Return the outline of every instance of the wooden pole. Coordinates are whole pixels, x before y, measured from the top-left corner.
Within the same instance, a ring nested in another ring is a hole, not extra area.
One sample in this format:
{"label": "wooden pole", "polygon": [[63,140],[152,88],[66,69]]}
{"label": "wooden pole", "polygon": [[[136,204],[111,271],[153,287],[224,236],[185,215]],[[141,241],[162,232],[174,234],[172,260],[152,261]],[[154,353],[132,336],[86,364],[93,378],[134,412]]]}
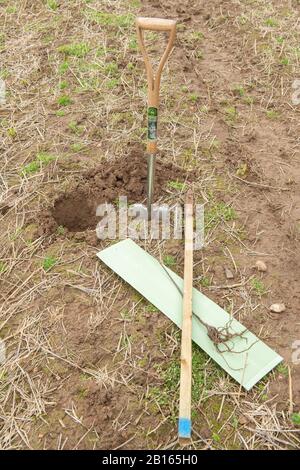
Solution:
{"label": "wooden pole", "polygon": [[178,429],[179,439],[181,443],[186,444],[191,438],[191,401],[192,379],[192,300],[193,278],[193,195],[191,189],[187,193],[185,203],[185,246],[184,269],[183,309],[182,322],[181,351],[180,397],[179,406],[179,418]]}

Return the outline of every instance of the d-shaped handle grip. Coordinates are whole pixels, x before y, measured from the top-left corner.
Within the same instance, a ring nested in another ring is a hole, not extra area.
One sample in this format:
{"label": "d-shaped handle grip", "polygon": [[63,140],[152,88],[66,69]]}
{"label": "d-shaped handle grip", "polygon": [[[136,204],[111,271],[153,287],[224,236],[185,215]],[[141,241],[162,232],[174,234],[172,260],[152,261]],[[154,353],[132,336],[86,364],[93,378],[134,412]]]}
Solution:
{"label": "d-shaped handle grip", "polygon": [[[168,19],[152,18],[138,17],[136,20],[138,43],[143,56],[147,75],[148,89],[148,138],[147,151],[150,153],[155,153],[157,148],[157,116],[159,101],[159,93],[161,76],[163,68],[172,49],[174,44],[176,32],[176,21]],[[169,33],[168,43],[159,63],[155,76],[145,47],[143,30],[157,31]]]}
{"label": "d-shaped handle grip", "polygon": [[175,32],[176,25],[176,21],[168,19],[154,18],[138,17],[136,20],[136,25],[140,28],[145,30],[160,31],[170,31],[174,30]]}

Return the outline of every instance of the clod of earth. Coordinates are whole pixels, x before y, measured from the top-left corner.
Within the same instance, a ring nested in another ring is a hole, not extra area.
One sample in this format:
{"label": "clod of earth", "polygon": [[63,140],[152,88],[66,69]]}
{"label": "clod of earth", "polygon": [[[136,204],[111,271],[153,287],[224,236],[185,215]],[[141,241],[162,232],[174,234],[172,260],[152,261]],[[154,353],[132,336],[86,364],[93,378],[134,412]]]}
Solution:
{"label": "clod of earth", "polygon": [[227,279],[232,279],[234,278],[234,274],[232,272],[229,268],[225,268],[225,275]]}
{"label": "clod of earth", "polygon": [[272,304],[270,307],[270,311],[274,313],[281,313],[285,311],[286,309],[285,305],[282,303],[275,303],[277,304]]}
{"label": "clod of earth", "polygon": [[263,261],[259,260],[257,260],[255,264],[255,268],[256,267],[258,271],[262,272],[266,272],[267,271],[267,267],[265,263]]}

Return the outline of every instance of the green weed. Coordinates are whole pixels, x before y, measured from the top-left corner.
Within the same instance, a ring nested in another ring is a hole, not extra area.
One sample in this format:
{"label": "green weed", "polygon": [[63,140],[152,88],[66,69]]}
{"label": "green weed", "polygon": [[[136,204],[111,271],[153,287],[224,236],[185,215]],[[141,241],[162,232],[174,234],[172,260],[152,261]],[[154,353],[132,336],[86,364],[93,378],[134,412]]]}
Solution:
{"label": "green weed", "polygon": [[215,224],[223,220],[226,221],[231,221],[236,219],[237,217],[235,210],[230,206],[227,205],[223,202],[222,202],[215,204],[213,207],[206,211],[204,216],[205,218],[205,225],[209,225],[213,223]]}
{"label": "green weed", "polygon": [[47,0],[47,7],[53,11],[56,11],[58,9],[59,5],[57,1],[58,0]]}
{"label": "green weed", "polygon": [[58,69],[59,74],[63,75],[68,69],[69,67],[69,62],[67,61],[62,62],[59,66]]}
{"label": "green weed", "polygon": [[265,294],[266,294],[267,290],[263,282],[259,279],[254,277],[254,278],[251,279],[251,286],[257,295],[261,296]]}
{"label": "green weed", "polygon": [[68,86],[68,82],[64,80],[60,82],[59,87],[62,91],[63,90],[67,88]]}
{"label": "green weed", "polygon": [[7,268],[6,264],[4,262],[0,261],[0,274],[5,272]]}
{"label": "green weed", "polygon": [[166,255],[165,257],[164,255],[163,262],[166,266],[171,267],[176,265],[176,260],[174,256],[170,255]]}
{"label": "green weed", "polygon": [[106,82],[106,86],[108,89],[112,89],[117,87],[118,86],[120,82],[119,83],[119,79],[115,78],[111,79]]}
{"label": "green weed", "polygon": [[84,145],[83,144],[78,142],[79,143],[73,143],[70,147],[72,151],[76,153],[82,151],[84,147]]}
{"label": "green weed", "polygon": [[57,262],[57,259],[55,257],[49,256],[50,257],[45,257],[42,264],[43,268],[45,271],[49,271],[50,269],[54,267]]}
{"label": "green weed", "polygon": [[65,106],[63,107],[70,105],[72,102],[71,98],[67,95],[63,95],[58,98],[57,102],[59,106]]}
{"label": "green weed", "polygon": [[269,27],[274,27],[278,26],[278,22],[274,19],[273,18],[269,18],[265,20],[265,25]]}
{"label": "green weed", "polygon": [[11,127],[12,128],[8,128],[7,131],[8,136],[12,138],[13,139],[17,136],[17,132],[15,128]]}
{"label": "green weed", "polygon": [[183,191],[185,188],[186,184],[182,182],[176,181],[169,181],[167,184],[167,185],[170,189],[174,189],[179,191]]}
{"label": "green weed", "polygon": [[247,163],[240,163],[236,171],[236,175],[242,177],[246,176],[246,175],[248,171],[248,167]]}
{"label": "green weed", "polygon": [[61,225],[59,226],[58,226],[56,231],[58,235],[64,235],[65,231],[65,228]]}
{"label": "green weed", "polygon": [[234,93],[240,96],[241,97],[243,97],[245,94],[245,88],[244,90],[243,86],[239,85],[235,85],[233,88]]}
{"label": "green weed", "polygon": [[56,116],[61,117],[65,116],[65,114],[66,114],[64,110],[60,110],[56,111]]}
{"label": "green weed", "polygon": [[104,70],[105,74],[107,74],[109,76],[114,76],[118,75],[118,67],[117,63],[113,62],[112,62],[105,64]]}
{"label": "green weed", "polygon": [[85,57],[90,50],[90,47],[85,43],[76,43],[72,44],[68,44],[58,47],[58,51],[66,56],[73,56],[78,58],[82,58]]}
{"label": "green weed", "polygon": [[43,152],[41,152],[37,154],[36,159],[26,165],[21,169],[21,173],[23,176],[33,174],[40,170],[43,166],[47,166],[50,162],[54,160],[56,157],[50,154]]}
{"label": "green weed", "polygon": [[71,121],[68,125],[69,129],[75,134],[77,135],[81,135],[84,131],[84,127],[83,126],[79,126],[76,121]]}
{"label": "green weed", "polygon": [[105,26],[109,26],[118,27],[124,29],[128,28],[134,24],[134,17],[131,13],[118,15],[116,14],[105,12],[87,11],[86,16],[91,20],[101,25]]}
{"label": "green weed", "polygon": [[268,119],[272,119],[273,120],[278,118],[279,117],[279,113],[277,111],[273,110],[268,110],[267,112],[266,110],[266,115]]}
{"label": "green weed", "polygon": [[200,280],[200,283],[202,287],[209,287],[211,283],[210,284],[210,279],[208,277],[204,276],[202,276]]}
{"label": "green weed", "polygon": [[291,420],[294,425],[299,426],[300,426],[300,412],[296,413],[293,413],[291,416]]}
{"label": "green weed", "polygon": [[281,363],[276,367],[276,371],[277,370],[279,374],[284,375],[286,378],[288,375],[288,367],[285,363]]}
{"label": "green weed", "polygon": [[238,115],[238,113],[235,107],[234,106],[230,106],[226,108],[225,109],[225,113],[227,122],[228,121],[233,122],[237,119]]}
{"label": "green weed", "polygon": [[199,98],[198,94],[194,93],[191,93],[188,97],[189,101],[190,101],[195,104],[199,99]]}

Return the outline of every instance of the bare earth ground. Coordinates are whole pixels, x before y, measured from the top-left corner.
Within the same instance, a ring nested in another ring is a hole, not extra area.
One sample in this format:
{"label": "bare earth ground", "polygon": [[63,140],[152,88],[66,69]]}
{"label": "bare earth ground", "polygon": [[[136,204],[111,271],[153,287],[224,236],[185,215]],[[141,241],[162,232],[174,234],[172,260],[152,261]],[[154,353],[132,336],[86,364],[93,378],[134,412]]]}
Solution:
{"label": "bare earth ground", "polygon": [[[160,166],[157,196],[170,203],[179,200],[184,180],[192,183],[197,202],[206,204],[206,245],[195,258],[195,286],[226,309],[286,359],[247,394],[196,347],[193,354],[193,449],[276,449],[299,448],[300,392],[299,366],[292,362],[293,343],[300,338],[299,300],[300,172],[300,105],[292,104],[293,83],[299,77],[299,0],[157,1],[122,0],[112,1],[0,0],[0,76],[7,84],[7,101],[0,109],[1,192],[0,197],[1,224],[0,273],[1,291],[0,334],[8,352],[0,370],[0,443],[2,449],[83,449],[180,448],[176,438],[180,339],[179,330],[97,260],[94,254],[109,243],[97,240],[93,224],[94,205],[105,198],[113,203],[125,188],[130,201],[144,200],[144,163],[139,173],[138,160],[142,159],[145,140],[146,81],[141,56],[137,50],[134,21],[137,14],[178,19],[177,43],[162,80],[160,123]],[[180,241],[142,242],[142,246],[182,274],[183,246]],[[270,313],[270,304],[283,302],[287,309],[281,314]],[[150,34],[149,43],[156,58],[160,53],[156,36]],[[266,262],[267,272],[258,272],[254,267],[257,260]],[[232,270],[233,279],[226,279],[225,268]]]}

